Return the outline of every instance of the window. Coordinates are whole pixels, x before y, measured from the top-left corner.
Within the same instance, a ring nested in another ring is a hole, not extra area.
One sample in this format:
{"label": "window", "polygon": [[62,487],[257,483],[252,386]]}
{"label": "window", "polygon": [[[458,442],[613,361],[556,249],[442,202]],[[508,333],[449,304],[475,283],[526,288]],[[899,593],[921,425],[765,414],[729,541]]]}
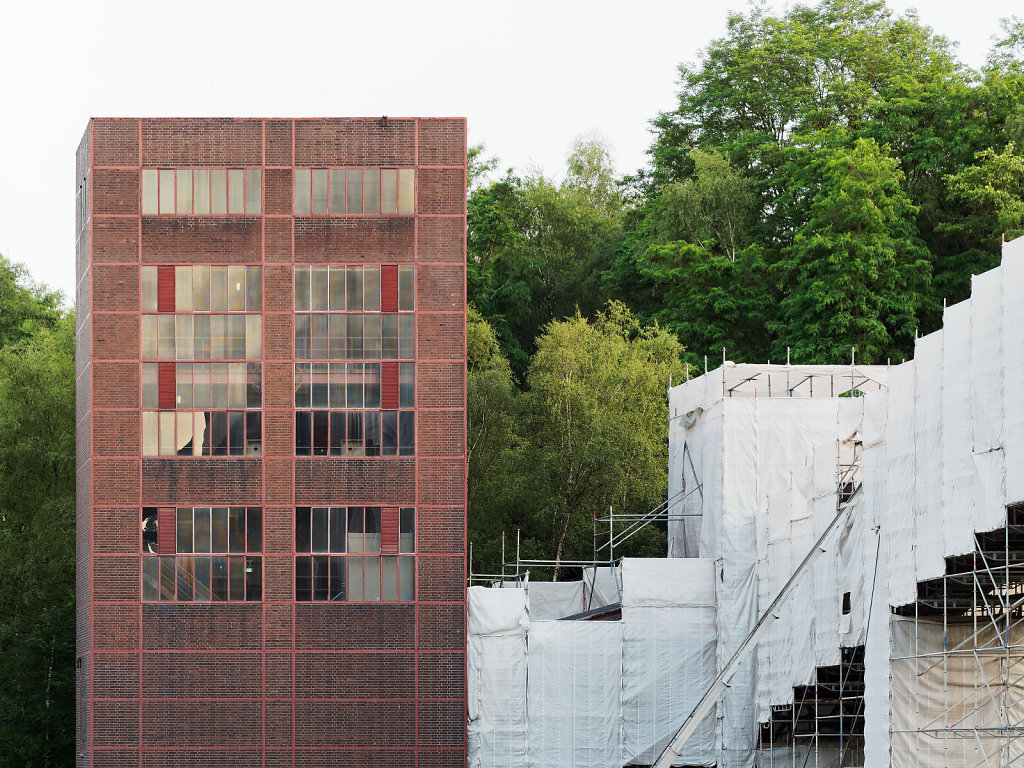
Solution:
{"label": "window", "polygon": [[411,168],[365,168],[301,168],[294,171],[294,214],[299,215],[352,215],[356,214],[385,215],[410,215],[414,213],[415,182],[415,171]]}
{"label": "window", "polygon": [[262,173],[260,168],[232,169],[191,168],[163,169],[146,168],[141,171],[141,209],[143,215],[257,215],[261,214],[262,189]]}
{"label": "window", "polygon": [[258,601],[262,599],[262,561],[263,525],[262,509],[257,507],[143,507],[141,521],[142,583],[143,602],[191,602]]}
{"label": "window", "polygon": [[164,266],[142,266],[141,271],[141,312],[188,312],[193,313],[260,312],[262,308],[262,272],[260,266],[236,265],[168,265]]}
{"label": "window", "polygon": [[415,510],[411,508],[385,507],[297,507],[295,521],[295,601],[405,602],[415,600]]}

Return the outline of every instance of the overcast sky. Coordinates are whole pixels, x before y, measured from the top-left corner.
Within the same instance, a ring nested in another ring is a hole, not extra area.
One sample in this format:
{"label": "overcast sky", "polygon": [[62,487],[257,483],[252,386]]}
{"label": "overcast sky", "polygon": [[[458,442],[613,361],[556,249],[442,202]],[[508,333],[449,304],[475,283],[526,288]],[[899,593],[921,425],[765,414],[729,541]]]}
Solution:
{"label": "overcast sky", "polygon": [[[701,48],[724,32],[727,10],[746,8],[745,0],[608,1],[447,2],[443,0],[351,2],[240,0],[180,0],[168,4],[133,0],[122,2],[8,2],[0,13],[4,75],[0,91],[0,254],[28,265],[33,277],[74,296],[74,153],[89,116],[467,116],[471,143],[481,143],[507,167],[539,169],[560,177],[571,143],[580,134],[596,132],[610,142],[617,169],[624,174],[644,164],[650,118],[673,106],[677,63],[694,59]],[[922,21],[959,43],[962,59],[974,66],[981,64],[1001,18],[1020,12],[1020,0],[889,0],[896,11],[918,6]]]}

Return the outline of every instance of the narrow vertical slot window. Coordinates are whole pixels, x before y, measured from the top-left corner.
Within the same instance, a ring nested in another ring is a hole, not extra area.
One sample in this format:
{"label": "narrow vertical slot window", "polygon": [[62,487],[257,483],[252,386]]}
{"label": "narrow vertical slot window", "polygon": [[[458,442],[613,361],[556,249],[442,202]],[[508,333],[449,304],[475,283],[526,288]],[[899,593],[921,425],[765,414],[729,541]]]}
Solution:
{"label": "narrow vertical slot window", "polygon": [[329,309],[332,311],[342,311],[346,309],[345,268],[337,266],[329,267]]}
{"label": "narrow vertical slot window", "polygon": [[161,169],[159,172],[159,214],[173,214],[175,203],[175,192],[174,171],[169,169]]}
{"label": "narrow vertical slot window", "polygon": [[404,312],[409,311],[413,311],[415,307],[415,267],[404,265],[398,267],[398,310]]}
{"label": "narrow vertical slot window", "polygon": [[225,507],[214,507],[211,511],[211,551],[219,553],[225,553],[229,551],[229,510]]}
{"label": "narrow vertical slot window", "polygon": [[232,601],[244,601],[245,597],[245,557],[230,557],[229,562],[229,599]]}
{"label": "narrow vertical slot window", "polygon": [[296,312],[306,312],[311,309],[310,302],[310,266],[299,265],[294,268],[294,307]]}
{"label": "narrow vertical slot window", "polygon": [[176,578],[175,573],[175,558],[172,556],[159,556],[160,566],[160,601],[173,601],[175,597]]}
{"label": "narrow vertical slot window", "polygon": [[350,601],[363,601],[363,557],[347,557],[347,599]]}
{"label": "narrow vertical slot window", "polygon": [[345,213],[345,171],[342,169],[331,169],[329,177],[329,212],[336,215]]}
{"label": "narrow vertical slot window", "polygon": [[246,310],[250,312],[260,312],[262,309],[262,291],[261,268],[257,266],[248,266],[245,268],[246,276]]}
{"label": "narrow vertical slot window", "polygon": [[262,558],[258,557],[246,557],[246,593],[245,597],[246,601],[258,601],[262,599]]}
{"label": "narrow vertical slot window", "polygon": [[381,212],[380,207],[380,171],[376,169],[366,169],[363,174],[364,178],[364,213],[371,214],[378,214]]}
{"label": "narrow vertical slot window", "polygon": [[399,357],[402,359],[413,359],[415,356],[415,315],[404,314],[399,316]]}
{"label": "narrow vertical slot window", "polygon": [[345,587],[345,557],[330,557],[330,592],[329,597],[330,601],[344,601],[346,596]]}
{"label": "narrow vertical slot window", "polygon": [[262,509],[258,507],[248,507],[246,511],[247,531],[247,541],[246,545],[248,553],[258,552],[262,551],[263,545],[263,540]]}
{"label": "narrow vertical slot window", "polygon": [[245,553],[245,508],[241,507],[233,507],[229,509],[229,519],[228,523],[229,535],[229,551],[233,553]]}
{"label": "narrow vertical slot window", "polygon": [[324,266],[312,266],[310,270],[311,281],[310,308],[314,311],[327,311],[329,307],[328,292],[329,294],[329,284],[328,267]]}
{"label": "narrow vertical slot window", "polygon": [[313,169],[311,173],[312,181],[311,210],[312,214],[326,214],[328,211],[328,173],[326,169]]}
{"label": "narrow vertical slot window", "polygon": [[347,527],[346,507],[331,507],[329,513],[329,549],[331,553],[343,553],[346,551],[345,542]]}
{"label": "narrow vertical slot window", "polygon": [[398,557],[382,557],[382,600],[386,602],[393,602],[398,600]]}
{"label": "narrow vertical slot window", "polygon": [[306,602],[312,600],[312,557],[297,557],[295,564],[295,600],[299,602]]}
{"label": "narrow vertical slot window", "polygon": [[194,601],[199,602],[209,602],[211,598],[211,579],[210,564],[211,558],[208,556],[194,557]]}
{"label": "narrow vertical slot window", "polygon": [[175,407],[181,409],[191,409],[193,406],[193,363],[180,363],[175,366]]}
{"label": "narrow vertical slot window", "polygon": [[191,215],[193,211],[193,175],[191,170],[187,169],[180,169],[177,171],[176,186],[176,211],[177,215]]}
{"label": "narrow vertical slot window", "polygon": [[232,214],[240,214],[244,213],[244,172],[240,169],[232,169],[228,171],[228,212]]}
{"label": "narrow vertical slot window", "polygon": [[397,169],[383,169],[380,171],[381,177],[381,214],[398,214],[398,174]]}
{"label": "narrow vertical slot window", "polygon": [[159,213],[158,180],[158,169],[142,169],[141,176],[141,198],[142,196],[141,207],[142,215],[155,215]]}
{"label": "narrow vertical slot window", "polygon": [[192,310],[196,312],[208,312],[210,309],[210,267],[206,265],[196,265],[192,267]]}
{"label": "narrow vertical slot window", "polygon": [[405,215],[414,213],[414,191],[415,187],[414,182],[415,178],[413,169],[409,168],[405,168],[398,171],[398,213]]}
{"label": "narrow vertical slot window", "polygon": [[295,515],[295,546],[296,552],[305,553],[311,552],[311,520],[312,508],[308,507],[297,507]]}
{"label": "narrow vertical slot window", "polygon": [[413,601],[415,598],[415,558],[411,557],[399,557],[399,601]]}
{"label": "narrow vertical slot window", "polygon": [[363,308],[366,311],[379,312],[381,309],[381,268],[378,266],[363,266],[363,273],[364,277]]}
{"label": "narrow vertical slot window", "polygon": [[362,170],[358,169],[349,169],[347,172],[346,198],[347,204],[347,213],[352,214],[358,214],[363,212],[363,201],[362,196],[363,174]]}
{"label": "narrow vertical slot window", "polygon": [[194,213],[197,215],[209,215],[211,212],[210,179],[210,170],[200,169],[193,170],[193,186],[194,192],[193,197]]}
{"label": "narrow vertical slot window", "polygon": [[260,215],[262,207],[262,178],[261,169],[247,169],[245,172],[245,213],[248,215]]}
{"label": "narrow vertical slot window", "polygon": [[177,599],[180,601],[190,602],[194,600],[194,565],[192,556],[177,557]]}
{"label": "narrow vertical slot window", "polygon": [[210,306],[210,310],[214,312],[223,312],[228,310],[228,268],[225,266],[213,266],[211,269]]}
{"label": "narrow vertical slot window", "polygon": [[313,556],[313,601],[327,601],[329,596],[329,558],[325,556]]}
{"label": "narrow vertical slot window", "polygon": [[412,508],[401,508],[399,515],[399,553],[413,553],[415,550],[415,510]]}
{"label": "narrow vertical slot window", "polygon": [[295,215],[309,215],[311,210],[310,203],[311,171],[308,169],[295,169],[294,174],[294,211]]}
{"label": "narrow vertical slot window", "polygon": [[262,413],[259,411],[250,411],[246,413],[246,455],[255,456],[261,454],[262,440]]}
{"label": "narrow vertical slot window", "polygon": [[224,556],[216,556],[211,558],[212,573],[211,578],[211,593],[213,601],[227,601],[228,597],[228,558]]}
{"label": "narrow vertical slot window", "polygon": [[308,411],[296,411],[295,416],[295,434],[296,456],[307,456],[311,455],[312,445],[312,413]]}
{"label": "narrow vertical slot window", "polygon": [[346,269],[347,302],[346,307],[349,312],[359,312],[364,309],[363,302],[363,290],[362,266],[351,266]]}
{"label": "narrow vertical slot window", "polygon": [[154,266],[143,266],[141,269],[141,310],[144,312],[157,312],[157,268]]}
{"label": "narrow vertical slot window", "polygon": [[399,455],[404,456],[412,456],[415,452],[415,411],[401,411],[399,414]]}
{"label": "narrow vertical slot window", "polygon": [[262,315],[258,314],[250,314],[245,316],[245,358],[250,360],[262,358]]}
{"label": "narrow vertical slot window", "polygon": [[415,363],[399,363],[399,408],[415,408]]}
{"label": "narrow vertical slot window", "polygon": [[210,170],[210,178],[211,199],[210,212],[214,215],[222,215],[227,213],[227,171],[223,169]]}
{"label": "narrow vertical slot window", "polygon": [[246,305],[246,268],[241,265],[230,265],[228,268],[228,310],[234,312],[241,312],[245,311]]}
{"label": "narrow vertical slot window", "polygon": [[341,411],[332,411],[330,415],[330,456],[339,456],[343,455],[346,441],[346,422],[345,413]]}

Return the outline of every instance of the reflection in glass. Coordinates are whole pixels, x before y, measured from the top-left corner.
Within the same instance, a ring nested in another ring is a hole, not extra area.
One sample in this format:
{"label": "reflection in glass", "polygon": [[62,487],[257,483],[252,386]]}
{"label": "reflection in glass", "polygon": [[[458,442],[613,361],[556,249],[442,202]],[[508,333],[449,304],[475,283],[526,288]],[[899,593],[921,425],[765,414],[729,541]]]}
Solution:
{"label": "reflection in glass", "polygon": [[310,266],[295,266],[294,275],[294,304],[296,312],[307,311],[310,309]]}
{"label": "reflection in glass", "polygon": [[198,507],[194,509],[194,547],[193,551],[197,553],[211,553],[211,512],[210,508]]}
{"label": "reflection in glass", "polygon": [[363,601],[363,557],[347,557],[347,599],[350,601]]}
{"label": "reflection in glass", "polygon": [[330,533],[329,542],[329,550],[333,553],[341,553],[345,552],[345,536],[347,528],[346,517],[346,508],[342,507],[333,507],[329,509],[329,529]]}
{"label": "reflection in glass", "polygon": [[247,552],[261,552],[263,543],[262,536],[263,529],[262,524],[262,510],[257,507],[249,507],[247,510]]}
{"label": "reflection in glass", "polygon": [[160,592],[159,587],[159,558],[154,556],[142,558],[142,573],[143,589],[142,593],[144,601],[158,601]]}
{"label": "reflection in glass", "polygon": [[228,513],[228,509],[224,507],[213,507],[211,513],[211,552],[222,553],[229,551],[228,539],[229,535]]}
{"label": "reflection in glass", "polygon": [[322,553],[328,551],[329,509],[325,507],[314,507],[311,511],[311,551],[315,553]]}
{"label": "reflection in glass", "polygon": [[175,599],[176,576],[175,575],[175,558],[171,556],[166,557],[160,556],[160,601],[170,601]]}
{"label": "reflection in glass", "polygon": [[332,601],[340,601],[345,600],[346,595],[345,590],[345,558],[341,557],[330,557],[330,578],[329,599]]}
{"label": "reflection in glass", "polygon": [[199,312],[207,312],[210,308],[210,267],[206,265],[197,265],[192,268],[192,306],[194,311]]}
{"label": "reflection in glass", "polygon": [[415,599],[415,559],[412,557],[401,557],[399,567],[399,600],[404,601],[411,601]]}
{"label": "reflection in glass", "polygon": [[194,557],[194,600],[197,602],[208,602],[211,598],[211,586],[210,557]]}
{"label": "reflection in glass", "polygon": [[229,560],[229,599],[232,601],[243,601],[245,598],[245,557],[231,557]]}
{"label": "reflection in glass", "polygon": [[312,511],[310,507],[297,507],[295,515],[295,547],[297,552],[302,552],[307,553],[311,551],[311,515]]}
{"label": "reflection in glass", "polygon": [[325,556],[316,556],[312,558],[313,560],[313,599],[316,601],[326,601],[329,596],[329,558]]}
{"label": "reflection in glass", "polygon": [[177,599],[180,601],[193,601],[193,596],[194,566],[192,557],[179,557],[177,560]]}
{"label": "reflection in glass", "polygon": [[212,571],[211,584],[211,596],[214,601],[226,601],[228,597],[228,558],[223,556],[211,558]]}
{"label": "reflection in glass", "polygon": [[297,557],[295,563],[295,600],[301,602],[312,600],[312,557]]}
{"label": "reflection in glass", "polygon": [[415,551],[415,510],[412,508],[401,508],[399,522],[399,552],[404,553],[411,553]]}
{"label": "reflection in glass", "polygon": [[239,507],[232,507],[229,511],[229,551],[233,553],[245,553],[245,508]]}

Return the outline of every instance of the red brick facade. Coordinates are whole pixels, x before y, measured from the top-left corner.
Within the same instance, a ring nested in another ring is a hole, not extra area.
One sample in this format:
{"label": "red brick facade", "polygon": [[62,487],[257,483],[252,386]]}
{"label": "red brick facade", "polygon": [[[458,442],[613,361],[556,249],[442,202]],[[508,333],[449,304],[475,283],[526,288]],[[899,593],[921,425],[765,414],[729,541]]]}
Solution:
{"label": "red brick facade", "polygon": [[[465,120],[389,118],[304,120],[218,119],[92,119],[76,156],[80,209],[77,245],[78,500],[77,507],[78,611],[78,766],[223,766],[233,768],[465,766]],[[295,448],[293,264],[415,266],[415,453],[411,456],[297,456]],[[142,275],[151,265],[242,264],[262,266],[262,448],[257,456],[143,456]],[[389,602],[296,602],[295,507],[319,505],[415,507],[415,599]],[[247,602],[143,602],[142,507],[200,507],[208,504],[262,508],[262,600]],[[412,168],[415,173],[415,206],[405,215],[293,215],[295,168],[379,168]],[[261,177],[261,215],[144,215],[143,169],[257,168]]]}

